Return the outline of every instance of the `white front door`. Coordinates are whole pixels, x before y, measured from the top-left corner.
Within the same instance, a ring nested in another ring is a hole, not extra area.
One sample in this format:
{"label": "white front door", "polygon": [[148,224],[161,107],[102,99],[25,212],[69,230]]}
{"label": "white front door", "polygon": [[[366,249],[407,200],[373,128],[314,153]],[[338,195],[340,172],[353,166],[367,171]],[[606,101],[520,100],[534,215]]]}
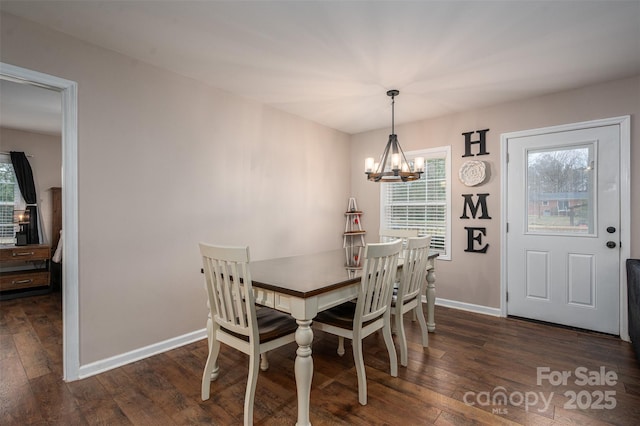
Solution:
{"label": "white front door", "polygon": [[620,177],[620,128],[617,124],[605,126],[535,134],[507,139],[507,250],[507,314],[614,334],[620,334]]}

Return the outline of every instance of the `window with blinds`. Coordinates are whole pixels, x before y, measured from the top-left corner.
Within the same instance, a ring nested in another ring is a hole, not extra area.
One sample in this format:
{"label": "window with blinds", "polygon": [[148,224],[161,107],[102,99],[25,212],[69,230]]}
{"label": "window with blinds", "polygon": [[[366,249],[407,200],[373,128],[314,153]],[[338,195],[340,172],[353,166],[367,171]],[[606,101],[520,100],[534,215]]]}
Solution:
{"label": "window with blinds", "polygon": [[411,182],[389,183],[383,183],[381,189],[381,228],[388,229],[417,229],[420,235],[431,235],[431,250],[440,253],[440,259],[450,259],[450,147],[406,153],[408,162],[415,157],[421,156],[425,157],[426,171],[419,180]]}
{"label": "window with blinds", "polygon": [[15,226],[13,222],[13,213],[15,207],[17,209],[21,199],[20,193],[11,161],[9,156],[2,154],[0,157],[0,244],[7,244],[15,243]]}

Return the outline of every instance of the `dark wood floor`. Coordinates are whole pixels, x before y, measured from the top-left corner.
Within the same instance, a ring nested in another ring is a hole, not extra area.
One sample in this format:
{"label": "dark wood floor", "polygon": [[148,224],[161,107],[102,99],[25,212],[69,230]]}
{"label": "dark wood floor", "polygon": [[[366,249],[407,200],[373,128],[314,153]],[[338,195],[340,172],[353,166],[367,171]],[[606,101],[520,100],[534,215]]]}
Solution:
{"label": "dark wood floor", "polygon": [[[314,425],[367,425],[562,424],[594,425],[601,424],[640,425],[640,367],[629,344],[613,337],[564,329],[515,319],[498,318],[438,307],[436,311],[437,332],[430,335],[430,347],[424,350],[419,343],[418,324],[407,321],[409,345],[409,366],[400,368],[398,378],[388,376],[388,359],[381,335],[373,335],[365,340],[365,360],[368,383],[368,406],[359,406],[357,399],[357,380],[350,347],[342,359],[335,354],[337,338],[317,331],[313,347],[315,369],[312,388],[311,419]],[[59,294],[0,302],[0,424],[5,425],[130,425],[182,425],[209,424],[228,425],[241,423],[248,357],[223,345],[220,356],[221,376],[212,385],[212,399],[200,401],[200,378],[207,354],[206,343],[202,341],[80,381],[65,384],[61,379],[61,311]],[[255,405],[255,423],[263,425],[293,425],[296,419],[296,398],[293,371],[295,343],[270,353],[271,368],[259,376]],[[564,384],[554,384],[545,379],[538,380],[537,367],[547,367],[552,379],[567,371],[571,373]],[[581,384],[581,366],[595,383],[602,369],[609,378],[606,384]]]}

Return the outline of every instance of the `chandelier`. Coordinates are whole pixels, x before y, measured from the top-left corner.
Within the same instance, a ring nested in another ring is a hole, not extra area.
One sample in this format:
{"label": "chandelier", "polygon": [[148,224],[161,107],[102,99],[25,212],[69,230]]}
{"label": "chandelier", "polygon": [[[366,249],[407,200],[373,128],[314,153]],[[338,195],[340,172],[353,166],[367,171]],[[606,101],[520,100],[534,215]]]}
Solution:
{"label": "chandelier", "polygon": [[386,94],[392,98],[392,134],[389,135],[389,139],[378,163],[374,162],[374,158],[370,157],[365,160],[365,172],[368,180],[376,182],[404,182],[418,180],[424,171],[424,157],[419,157],[415,158],[411,167],[399,143],[394,130],[394,111],[395,97],[399,94],[399,90],[389,90]]}

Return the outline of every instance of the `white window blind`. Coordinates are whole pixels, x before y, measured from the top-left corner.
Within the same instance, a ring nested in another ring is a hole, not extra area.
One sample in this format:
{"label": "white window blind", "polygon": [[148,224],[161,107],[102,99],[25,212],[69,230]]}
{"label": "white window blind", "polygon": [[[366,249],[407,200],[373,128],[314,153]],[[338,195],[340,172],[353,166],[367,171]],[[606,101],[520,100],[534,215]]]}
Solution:
{"label": "white window blind", "polygon": [[408,161],[415,157],[425,156],[426,171],[419,180],[411,182],[389,183],[383,183],[381,190],[381,228],[388,229],[403,229],[418,230],[419,235],[431,235],[431,250],[440,253],[440,259],[450,259],[450,170],[449,147],[406,153]]}
{"label": "white window blind", "polygon": [[5,244],[10,244],[15,243],[15,226],[13,222],[13,213],[14,209],[20,209],[20,205],[24,205],[16,179],[11,160],[9,155],[4,154],[0,154],[0,243]]}

